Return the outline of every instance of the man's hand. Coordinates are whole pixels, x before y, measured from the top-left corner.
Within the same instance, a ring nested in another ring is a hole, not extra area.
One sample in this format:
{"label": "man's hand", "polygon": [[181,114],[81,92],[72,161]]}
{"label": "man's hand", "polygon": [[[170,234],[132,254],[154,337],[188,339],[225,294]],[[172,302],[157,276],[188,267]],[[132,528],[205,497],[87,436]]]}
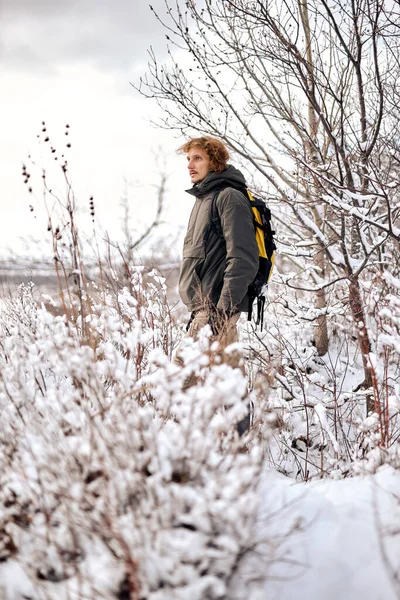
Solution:
{"label": "man's hand", "polygon": [[232,311],[228,311],[219,309],[215,307],[210,313],[209,320],[209,324],[211,328],[212,332],[214,336],[219,336],[226,328],[230,318],[232,317]]}

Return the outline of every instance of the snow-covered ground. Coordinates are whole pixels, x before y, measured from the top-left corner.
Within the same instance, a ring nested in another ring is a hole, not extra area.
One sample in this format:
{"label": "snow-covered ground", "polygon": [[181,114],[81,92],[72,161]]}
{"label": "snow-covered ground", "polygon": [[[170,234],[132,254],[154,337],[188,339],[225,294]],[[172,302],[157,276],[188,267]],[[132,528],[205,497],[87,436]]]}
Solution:
{"label": "snow-covered ground", "polygon": [[[234,580],[230,593],[232,599],[243,600],[392,600],[400,598],[400,473],[390,467],[382,467],[376,474],[356,477],[345,480],[323,480],[297,484],[272,470],[265,473],[260,491],[262,505],[257,526],[257,535],[262,539],[257,555],[251,553],[241,566],[239,577]],[[261,580],[249,584],[252,578],[261,576]],[[240,579],[246,583],[241,586]]]}

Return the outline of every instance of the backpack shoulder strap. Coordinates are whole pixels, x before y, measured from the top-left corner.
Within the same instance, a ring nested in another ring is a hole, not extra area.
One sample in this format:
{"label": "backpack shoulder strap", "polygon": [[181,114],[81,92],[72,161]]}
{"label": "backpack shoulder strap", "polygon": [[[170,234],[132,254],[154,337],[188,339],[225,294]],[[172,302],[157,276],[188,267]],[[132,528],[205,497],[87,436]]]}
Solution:
{"label": "backpack shoulder strap", "polygon": [[223,237],[223,235],[220,218],[218,213],[217,206],[217,199],[219,195],[219,190],[212,197],[210,213],[210,224],[213,229],[217,232],[218,237]]}
{"label": "backpack shoulder strap", "polygon": [[[223,238],[223,234],[222,230],[221,223],[217,208],[217,201],[221,188],[214,193],[211,201],[210,216],[210,227],[207,232],[207,239],[208,237],[210,228],[214,229],[219,237]],[[245,197],[249,200],[246,188],[233,188],[238,191],[242,192]]]}
{"label": "backpack shoulder strap", "polygon": [[218,237],[224,239],[223,236],[221,224],[216,205],[217,200],[220,190],[217,190],[213,195],[211,201],[209,219],[209,223],[205,231],[203,239],[203,243],[204,247],[206,247],[208,239],[210,235],[212,229],[217,233]]}

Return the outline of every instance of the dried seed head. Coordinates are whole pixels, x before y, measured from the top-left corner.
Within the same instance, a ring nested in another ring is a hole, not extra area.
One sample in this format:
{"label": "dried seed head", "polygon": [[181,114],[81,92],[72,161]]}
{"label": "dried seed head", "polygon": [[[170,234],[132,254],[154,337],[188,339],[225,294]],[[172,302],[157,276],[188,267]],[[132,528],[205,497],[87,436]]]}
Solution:
{"label": "dried seed head", "polygon": [[94,203],[94,199],[92,195],[89,200],[89,204],[90,214],[92,218],[93,223],[94,221],[95,212]]}

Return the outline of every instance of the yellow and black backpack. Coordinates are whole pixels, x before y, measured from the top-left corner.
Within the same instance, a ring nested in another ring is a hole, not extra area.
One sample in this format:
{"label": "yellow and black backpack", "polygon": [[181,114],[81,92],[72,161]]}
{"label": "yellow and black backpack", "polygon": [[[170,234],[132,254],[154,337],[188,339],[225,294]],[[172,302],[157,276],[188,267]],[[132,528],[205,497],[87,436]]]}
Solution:
{"label": "yellow and black backpack", "polygon": [[[263,325],[263,318],[265,302],[265,290],[272,274],[274,263],[274,253],[276,249],[274,238],[275,231],[272,230],[271,223],[271,214],[270,210],[262,199],[253,196],[251,192],[245,188],[239,190],[248,198],[252,210],[256,241],[259,249],[259,267],[257,275],[249,287],[247,293],[249,298],[248,313],[248,320],[252,320],[252,313],[254,300],[257,299],[257,317],[256,326],[260,325],[262,331]],[[216,231],[219,236],[223,237],[221,225],[216,205],[219,190],[212,198],[211,207],[211,225]]]}

